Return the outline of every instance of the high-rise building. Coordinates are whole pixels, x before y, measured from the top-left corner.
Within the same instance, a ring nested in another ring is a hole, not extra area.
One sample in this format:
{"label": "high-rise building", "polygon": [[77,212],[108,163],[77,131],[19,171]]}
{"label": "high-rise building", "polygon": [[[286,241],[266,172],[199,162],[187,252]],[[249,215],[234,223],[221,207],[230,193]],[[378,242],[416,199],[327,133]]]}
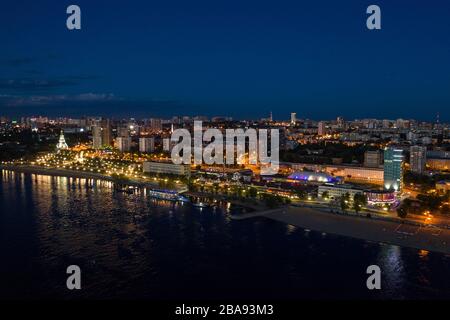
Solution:
{"label": "high-rise building", "polygon": [[165,138],[164,140],[163,138],[163,151],[170,151],[170,140],[169,138]]}
{"label": "high-rise building", "polygon": [[106,119],[102,121],[102,126],[101,124],[102,130],[102,146],[112,146],[113,139],[112,134],[111,124],[109,119]]}
{"label": "high-rise building", "polygon": [[172,141],[170,137],[168,138],[164,138],[163,141],[163,151],[170,152],[171,152],[173,148],[177,143],[176,141]]}
{"label": "high-rise building", "polygon": [[411,146],[410,149],[410,165],[411,171],[418,173],[423,173],[425,170],[426,163],[427,159],[426,160],[427,148],[424,146]]}
{"label": "high-rise building", "polygon": [[366,151],[364,155],[364,166],[367,167],[371,167],[376,168],[380,166],[381,164],[381,154],[379,150],[375,150],[377,151]]}
{"label": "high-rise building", "polygon": [[128,137],[130,136],[130,132],[128,127],[121,127],[117,129],[117,136],[120,137]]}
{"label": "high-rise building", "polygon": [[401,149],[397,149],[392,147],[389,147],[384,150],[384,186],[386,190],[390,190],[401,191],[403,186],[403,152]]}
{"label": "high-rise building", "polygon": [[336,121],[338,128],[344,128],[345,124],[345,121],[343,117],[337,117]]}
{"label": "high-rise building", "polygon": [[102,127],[97,125],[92,128],[93,142],[93,147],[94,149],[98,149],[102,147],[103,143],[102,142]]}
{"label": "high-rise building", "polygon": [[318,135],[321,136],[325,135],[326,133],[326,126],[325,122],[321,121],[318,124]]}
{"label": "high-rise building", "polygon": [[410,121],[408,120],[401,119],[397,119],[396,122],[396,128],[400,129],[404,129],[409,127],[410,125]]}
{"label": "high-rise building", "polygon": [[117,137],[116,141],[116,145],[117,149],[119,149],[120,152],[129,152],[131,148],[131,137]]}
{"label": "high-rise building", "polygon": [[112,146],[112,142],[113,140],[112,135],[111,124],[109,119],[105,119],[103,120],[97,120],[93,121],[92,133],[93,135],[93,146],[96,150],[105,146]]}
{"label": "high-rise building", "polygon": [[153,152],[154,150],[154,138],[152,137],[143,137],[139,139],[139,151],[145,153]]}
{"label": "high-rise building", "polygon": [[157,131],[161,131],[162,129],[162,121],[161,119],[157,119],[154,118],[150,119],[150,125],[151,129]]}
{"label": "high-rise building", "polygon": [[173,121],[171,122],[178,125],[182,124],[182,118],[178,116],[173,116],[171,121]]}
{"label": "high-rise building", "polygon": [[297,120],[296,117],[296,113],[294,112],[292,113],[291,114],[291,124],[296,124]]}

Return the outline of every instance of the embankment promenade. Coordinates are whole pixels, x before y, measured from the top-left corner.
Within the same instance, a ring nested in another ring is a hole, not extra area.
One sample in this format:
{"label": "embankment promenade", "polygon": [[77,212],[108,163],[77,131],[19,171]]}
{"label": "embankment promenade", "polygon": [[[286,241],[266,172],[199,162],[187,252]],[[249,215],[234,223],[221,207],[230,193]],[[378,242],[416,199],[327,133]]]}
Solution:
{"label": "embankment promenade", "polygon": [[[95,179],[109,181],[114,181],[113,177],[99,173],[83,171],[66,169],[27,165],[0,165],[0,170],[4,170],[22,173],[37,174],[41,175],[56,176],[68,177],[86,179]],[[129,179],[126,183],[127,185],[141,187],[158,187],[158,184],[156,183],[145,181],[141,181],[137,179]]]}
{"label": "embankment promenade", "polygon": [[271,219],[306,229],[360,239],[374,242],[390,244],[417,249],[450,254],[450,230],[429,225],[419,225],[403,224],[398,222],[382,220],[364,217],[347,216],[340,214],[335,214],[310,208],[288,206],[280,209],[263,211],[258,213],[253,213],[240,217],[235,217],[236,220],[255,217],[262,217]]}

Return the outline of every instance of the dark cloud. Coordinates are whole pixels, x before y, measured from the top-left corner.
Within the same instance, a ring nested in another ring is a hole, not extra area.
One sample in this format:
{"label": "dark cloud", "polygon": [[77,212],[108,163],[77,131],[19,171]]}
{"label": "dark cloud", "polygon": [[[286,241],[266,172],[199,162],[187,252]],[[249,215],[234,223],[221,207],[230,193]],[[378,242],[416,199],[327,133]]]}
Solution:
{"label": "dark cloud", "polygon": [[20,79],[10,79],[0,80],[0,89],[10,90],[27,91],[49,89],[76,85],[77,83],[76,81],[69,79],[31,79],[24,78]]}
{"label": "dark cloud", "polygon": [[93,76],[65,76],[67,77],[53,78],[47,79],[29,78],[7,79],[0,79],[0,89],[9,91],[10,92],[29,92],[47,90],[64,87],[73,86],[77,85],[86,80],[96,79],[99,77]]}
{"label": "dark cloud", "polygon": [[154,98],[150,98],[145,100],[134,100],[127,98],[117,96],[111,93],[83,93],[71,95],[32,95],[28,96],[12,95],[4,95],[0,94],[0,114],[7,115],[12,117],[41,114],[51,116],[73,116],[73,117],[90,115],[110,117],[141,117],[164,116],[177,114],[190,115],[192,110],[201,111],[198,107],[175,100]]}
{"label": "dark cloud", "polygon": [[7,107],[37,106],[54,105],[56,104],[61,105],[75,103],[86,103],[97,102],[116,101],[120,101],[121,99],[110,93],[80,93],[82,94],[68,95],[63,94],[59,95],[37,95],[27,96],[5,95],[0,95],[0,105]]}
{"label": "dark cloud", "polygon": [[44,72],[34,69],[31,69],[27,70],[22,71],[26,74],[34,76],[39,75],[43,75],[44,73]]}
{"label": "dark cloud", "polygon": [[64,77],[65,79],[77,81],[88,80],[93,80],[101,78],[99,76],[91,75],[77,75],[75,76],[70,76]]}
{"label": "dark cloud", "polygon": [[36,59],[28,57],[18,57],[16,58],[6,59],[1,62],[2,65],[12,67],[20,67],[26,65],[32,64],[32,63],[36,62]]}
{"label": "dark cloud", "polygon": [[62,56],[57,54],[47,54],[43,56],[36,57],[32,57],[22,56],[10,58],[0,59],[0,65],[14,68],[21,67],[33,64],[40,62],[49,61],[53,61],[62,58]]}

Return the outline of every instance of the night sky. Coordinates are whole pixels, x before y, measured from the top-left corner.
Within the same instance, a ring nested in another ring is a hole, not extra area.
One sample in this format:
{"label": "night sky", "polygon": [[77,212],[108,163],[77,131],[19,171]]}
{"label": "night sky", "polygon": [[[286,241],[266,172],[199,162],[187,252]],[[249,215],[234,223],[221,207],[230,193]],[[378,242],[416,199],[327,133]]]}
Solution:
{"label": "night sky", "polygon": [[[0,3],[0,115],[20,116],[40,114],[54,116],[104,115],[115,117],[145,117],[183,115],[232,116],[236,118],[266,118],[271,110],[275,119],[287,119],[290,112],[297,112],[297,118],[330,119],[340,116],[350,119],[366,117],[434,120],[438,111],[443,121],[450,121],[450,3],[446,0],[420,1],[416,0],[364,1],[349,0],[305,1],[186,0],[136,1],[64,0],[10,1]],[[66,27],[66,7],[71,4],[80,5],[82,14],[82,30],[70,32]],[[380,5],[382,13],[382,30],[369,31],[366,27],[366,8],[371,4]]]}

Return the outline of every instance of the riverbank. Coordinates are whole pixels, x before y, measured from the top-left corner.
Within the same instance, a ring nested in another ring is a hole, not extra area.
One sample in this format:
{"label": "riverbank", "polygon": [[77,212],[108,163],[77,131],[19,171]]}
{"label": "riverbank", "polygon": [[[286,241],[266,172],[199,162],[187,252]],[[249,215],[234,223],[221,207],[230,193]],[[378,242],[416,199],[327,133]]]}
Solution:
{"label": "riverbank", "polygon": [[[375,242],[379,242],[419,249],[450,254],[450,230],[431,226],[424,226],[379,219],[345,215],[321,211],[320,209],[292,206],[269,210],[258,205],[252,206],[248,203],[238,201],[234,203],[252,208],[254,212],[233,216],[232,219],[239,220],[256,217],[264,217],[306,229],[356,238]],[[0,169],[25,173],[91,179],[97,179],[109,181],[113,181],[113,177],[102,174],[65,169],[23,165],[17,166],[0,165]],[[130,180],[129,184],[142,187],[157,187],[157,184]]]}
{"label": "riverbank", "polygon": [[[39,166],[25,165],[0,165],[0,170],[14,171],[14,172],[34,174],[53,176],[57,176],[77,178],[86,179],[95,179],[114,182],[114,178],[110,176],[99,173],[67,169],[59,168],[51,168]],[[143,181],[138,179],[130,178],[126,184],[132,186],[140,187],[159,188],[159,184],[155,182],[147,181]],[[180,191],[177,187],[175,190]]]}
{"label": "riverbank", "polygon": [[13,172],[36,174],[54,176],[60,176],[77,178],[92,179],[99,179],[103,180],[112,181],[112,177],[98,173],[73,170],[56,168],[50,168],[38,166],[24,165],[10,166],[12,165],[0,165],[0,170],[15,171]]}
{"label": "riverbank", "polygon": [[290,206],[281,210],[274,210],[270,212],[262,212],[258,215],[252,214],[250,217],[260,216],[303,228],[327,233],[350,237],[374,242],[378,242],[423,250],[438,252],[446,254],[450,254],[450,230],[428,226],[417,226],[361,217],[347,216],[325,212],[309,208],[294,207]]}

